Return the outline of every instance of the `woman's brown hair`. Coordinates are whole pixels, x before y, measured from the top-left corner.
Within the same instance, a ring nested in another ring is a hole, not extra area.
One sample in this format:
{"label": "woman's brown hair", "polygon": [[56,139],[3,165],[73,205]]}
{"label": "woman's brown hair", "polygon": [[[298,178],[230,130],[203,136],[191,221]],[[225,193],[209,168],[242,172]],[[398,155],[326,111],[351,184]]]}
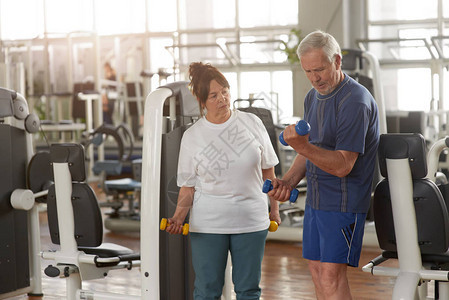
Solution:
{"label": "woman's brown hair", "polygon": [[213,79],[219,84],[225,88],[230,88],[229,83],[221,72],[215,67],[208,63],[204,64],[201,62],[192,62],[189,67],[189,74],[190,84],[189,82],[190,89],[193,95],[198,99],[201,116],[204,116],[204,110],[207,99],[209,94],[210,83]]}

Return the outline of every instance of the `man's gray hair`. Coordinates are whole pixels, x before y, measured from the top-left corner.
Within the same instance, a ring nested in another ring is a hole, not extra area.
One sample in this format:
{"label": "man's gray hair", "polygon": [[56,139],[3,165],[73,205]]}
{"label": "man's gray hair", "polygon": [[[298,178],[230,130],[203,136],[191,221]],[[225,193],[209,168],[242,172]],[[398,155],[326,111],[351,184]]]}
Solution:
{"label": "man's gray hair", "polygon": [[322,49],[328,58],[329,62],[333,62],[336,54],[342,57],[340,46],[334,37],[328,33],[324,32],[320,30],[318,30],[308,34],[300,43],[297,49],[297,54],[300,60],[302,55],[306,54],[309,51],[315,49]]}

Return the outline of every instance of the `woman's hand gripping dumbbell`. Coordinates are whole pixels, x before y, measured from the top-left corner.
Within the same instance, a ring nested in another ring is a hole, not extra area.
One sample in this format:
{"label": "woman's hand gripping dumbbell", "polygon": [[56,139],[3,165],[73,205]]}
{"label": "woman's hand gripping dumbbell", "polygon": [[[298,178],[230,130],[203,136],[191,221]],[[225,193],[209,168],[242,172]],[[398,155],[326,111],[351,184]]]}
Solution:
{"label": "woman's hand gripping dumbbell", "polygon": [[[265,193],[267,193],[273,189],[272,181],[270,179],[266,179],[263,185],[262,191]],[[290,193],[289,202],[292,203],[296,202],[299,192],[297,189],[293,189]]]}
{"label": "woman's hand gripping dumbbell", "polygon": [[[297,123],[295,126],[295,130],[297,134],[302,136],[307,135],[310,131],[310,126],[307,121],[301,120],[297,122]],[[279,139],[282,145],[286,146],[289,144],[285,142],[283,135],[283,130],[280,134]]]}
{"label": "woman's hand gripping dumbbell", "polygon": [[[160,230],[164,230],[168,227],[167,226],[171,224],[166,218],[162,218],[160,224]],[[183,235],[187,235],[189,232],[189,225],[190,224],[186,223],[182,226],[182,233]]]}
{"label": "woman's hand gripping dumbbell", "polygon": [[277,222],[272,220],[271,222],[270,220],[270,224],[268,229],[270,232],[274,232],[277,231],[277,230],[279,226]]}

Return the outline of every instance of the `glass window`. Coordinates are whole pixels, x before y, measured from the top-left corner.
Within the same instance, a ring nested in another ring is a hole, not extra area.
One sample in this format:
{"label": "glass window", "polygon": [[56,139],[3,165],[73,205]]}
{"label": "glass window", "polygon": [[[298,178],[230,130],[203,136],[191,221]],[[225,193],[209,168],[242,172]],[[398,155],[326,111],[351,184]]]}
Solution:
{"label": "glass window", "polygon": [[443,34],[443,36],[439,37],[435,37],[433,40],[435,43],[439,48],[440,49],[444,59],[448,59],[449,57],[449,38],[447,34]]}
{"label": "glass window", "polygon": [[[241,72],[241,85],[240,98],[246,99],[251,98],[261,99],[260,101],[256,100],[253,105],[257,107],[263,107],[268,109],[272,112],[274,122],[278,123],[293,116],[293,92],[292,71],[276,71],[272,72],[264,71],[258,72]],[[240,106],[249,106],[244,103],[241,103]]]}
{"label": "glass window", "polygon": [[145,4],[144,0],[123,1],[119,0],[96,0],[95,16],[97,32],[102,35],[129,33],[140,33],[145,31]]}
{"label": "glass window", "polygon": [[[443,93],[443,109],[448,110],[449,110],[449,90],[448,92],[446,88]],[[443,70],[443,85],[444,87],[448,87],[449,85],[449,72],[445,67]]]}
{"label": "glass window", "polygon": [[429,111],[432,90],[430,69],[426,68],[411,68],[406,69],[398,69],[397,87],[398,110],[415,111]]}
{"label": "glass window", "polygon": [[227,0],[213,0],[214,5],[213,10],[213,28],[235,28],[235,2]]}
{"label": "glass window", "polygon": [[[229,85],[230,85],[231,101],[232,102],[237,99],[239,94],[237,80],[237,74],[234,72],[223,72],[223,74],[228,81]],[[232,108],[232,104],[231,102],[231,106]]]}
{"label": "glass window", "polygon": [[257,98],[258,95],[262,93],[270,93],[271,91],[270,73],[266,71],[260,72],[242,72],[240,82],[241,80],[241,85],[240,97],[245,99],[250,97],[250,94]]}
{"label": "glass window", "polygon": [[437,14],[438,0],[428,0],[424,1],[420,0],[398,0],[394,1],[388,0],[371,0],[368,2],[369,12],[369,21],[392,20],[420,20],[424,19],[437,18]]}
{"label": "glass window", "polygon": [[72,49],[74,82],[95,81],[95,57],[94,47],[93,43],[89,42],[75,42]]}
{"label": "glass window", "polygon": [[47,15],[47,32],[52,33],[65,33],[77,31],[92,31],[93,27],[93,8],[91,0],[72,1],[68,0],[45,0]]}
{"label": "glass window", "polygon": [[56,45],[49,45],[49,59],[50,79],[52,92],[65,92],[70,91],[71,87],[68,86],[68,76],[69,78],[68,69],[68,64],[66,54],[68,50],[66,45],[54,44]]}
{"label": "glass window", "polygon": [[402,42],[401,57],[412,60],[413,59],[422,58],[427,59],[431,59],[433,53],[437,58],[437,53],[432,49],[431,42],[431,36],[437,36],[438,32],[436,28],[433,29],[404,29],[399,32],[399,37],[405,39],[410,39],[421,38],[426,39],[427,43],[426,46],[416,45],[412,42],[410,43],[406,42]]}
{"label": "glass window", "polygon": [[43,5],[42,0],[0,0],[0,38],[4,40],[27,39],[36,37],[44,32],[43,24]]}
{"label": "glass window", "polygon": [[180,28],[185,29],[219,28],[231,28],[235,27],[235,8],[234,1],[224,0],[182,0],[182,11]]}
{"label": "glass window", "polygon": [[239,0],[239,23],[241,27],[252,28],[250,27],[263,26],[288,25],[296,25],[298,22],[298,0],[285,0],[281,1],[275,0]]}
{"label": "glass window", "polygon": [[148,0],[148,4],[149,13],[148,11],[149,25],[149,31],[158,32],[176,31],[178,26],[177,25],[177,7],[176,0],[166,0],[162,1],[158,0]]}
{"label": "glass window", "polygon": [[443,17],[445,18],[449,18],[449,2],[445,1],[444,0],[442,4],[443,8]]}
{"label": "glass window", "polygon": [[[265,36],[245,36],[241,37],[240,50],[240,59],[241,63],[245,64],[264,63],[281,63],[286,61],[286,57],[280,49],[280,39],[269,39]],[[236,45],[231,45],[234,49]]]}
{"label": "glass window", "polygon": [[180,65],[187,65],[193,61],[198,61],[209,62],[216,65],[223,64],[231,65],[232,56],[233,54],[227,48],[227,42],[234,40],[225,33],[210,33],[206,34],[202,33],[200,34],[182,34],[180,38],[180,44],[186,47],[179,47],[179,51],[174,55],[179,58]]}
{"label": "glass window", "polygon": [[[436,54],[435,50],[431,47],[431,37],[436,36],[438,32],[436,28],[420,28],[402,29],[397,26],[372,26],[370,29],[370,33],[376,33],[369,36],[373,39],[391,39],[391,41],[373,41],[364,46],[374,54],[375,54],[379,60],[385,59],[406,60],[420,60],[431,59],[431,53]],[[407,39],[407,41],[402,40]]]}
{"label": "glass window", "polygon": [[277,71],[272,73],[273,89],[274,94],[272,96],[273,108],[277,107],[277,111],[278,119],[274,119],[276,123],[280,123],[283,119],[291,117],[294,115],[293,110],[293,80],[291,71]]}
{"label": "glass window", "polygon": [[151,38],[150,41],[150,67],[152,72],[157,72],[161,69],[172,68],[174,63],[173,57],[170,53],[165,47],[173,45],[173,39],[166,37],[168,38]]}

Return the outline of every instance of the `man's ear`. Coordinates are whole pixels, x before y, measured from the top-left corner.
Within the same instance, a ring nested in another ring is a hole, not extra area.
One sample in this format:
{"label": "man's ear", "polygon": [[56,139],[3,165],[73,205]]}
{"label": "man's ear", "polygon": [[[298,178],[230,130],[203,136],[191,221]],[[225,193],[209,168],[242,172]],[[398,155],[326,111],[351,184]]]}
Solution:
{"label": "man's ear", "polygon": [[342,58],[341,55],[337,54],[335,56],[335,60],[336,68],[337,70],[341,69]]}

